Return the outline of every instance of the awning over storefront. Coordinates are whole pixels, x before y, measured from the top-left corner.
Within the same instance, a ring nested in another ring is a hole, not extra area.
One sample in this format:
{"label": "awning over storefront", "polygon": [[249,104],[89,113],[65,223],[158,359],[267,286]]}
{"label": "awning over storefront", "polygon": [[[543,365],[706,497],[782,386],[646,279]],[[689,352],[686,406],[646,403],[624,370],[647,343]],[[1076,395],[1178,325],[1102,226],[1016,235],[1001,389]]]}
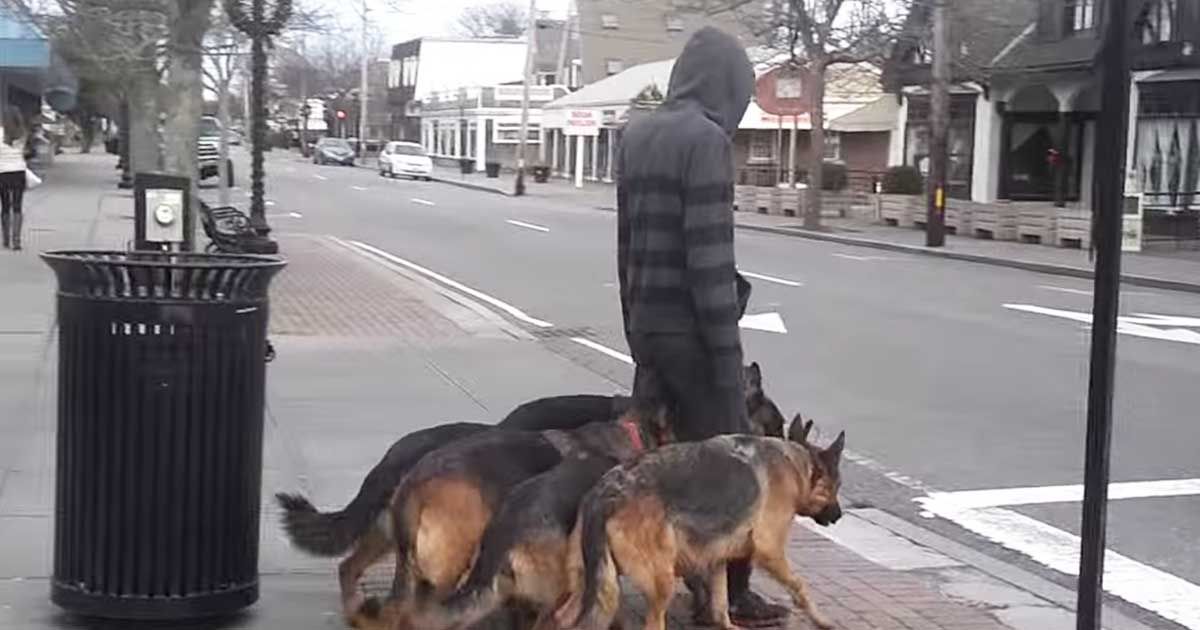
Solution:
{"label": "awning over storefront", "polygon": [[5,103],[22,100],[10,93],[10,88],[25,93],[28,98],[39,100],[44,98],[51,107],[59,111],[67,111],[75,106],[77,90],[77,79],[63,60],[52,49],[49,42],[30,16],[9,5],[0,5],[0,86],[3,90]]}
{"label": "awning over storefront", "polygon": [[[895,97],[884,95],[873,101],[863,102],[825,102],[826,128],[833,131],[846,132],[861,132],[890,131],[895,125],[898,107]],[[806,113],[800,114],[793,122],[793,116],[787,115],[780,116],[766,112],[753,101],[749,106],[739,125],[739,129],[773,130],[782,127],[786,129],[811,130],[812,126],[810,115]]]}

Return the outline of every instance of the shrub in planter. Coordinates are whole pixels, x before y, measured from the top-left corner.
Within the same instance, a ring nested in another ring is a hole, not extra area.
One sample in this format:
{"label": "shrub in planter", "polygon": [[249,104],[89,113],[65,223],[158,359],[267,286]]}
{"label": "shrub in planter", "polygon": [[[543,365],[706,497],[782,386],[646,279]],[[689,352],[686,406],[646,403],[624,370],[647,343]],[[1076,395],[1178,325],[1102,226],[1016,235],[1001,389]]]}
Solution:
{"label": "shrub in planter", "polygon": [[923,177],[915,167],[909,166],[895,166],[888,169],[884,176],[882,183],[882,193],[890,194],[919,195],[923,193],[924,185]]}
{"label": "shrub in planter", "polygon": [[474,171],[474,160],[468,158],[464,158],[459,160],[460,173],[465,174],[472,174]]}
{"label": "shrub in planter", "polygon": [[840,191],[845,189],[848,184],[848,175],[846,167],[843,164],[831,162],[824,162],[822,170],[822,190],[829,191]]}
{"label": "shrub in planter", "polygon": [[498,178],[499,176],[501,166],[499,162],[487,162],[485,166],[486,170],[486,176],[489,178]]}
{"label": "shrub in planter", "polygon": [[532,172],[535,182],[540,183],[545,183],[549,180],[550,174],[550,167],[546,165],[537,165],[532,167]]}

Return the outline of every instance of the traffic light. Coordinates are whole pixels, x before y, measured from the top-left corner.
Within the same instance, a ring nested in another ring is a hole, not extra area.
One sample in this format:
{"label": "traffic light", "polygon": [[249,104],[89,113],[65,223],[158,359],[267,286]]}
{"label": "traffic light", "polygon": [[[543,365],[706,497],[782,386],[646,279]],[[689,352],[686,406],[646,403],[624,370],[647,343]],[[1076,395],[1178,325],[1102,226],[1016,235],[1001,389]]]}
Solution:
{"label": "traffic light", "polygon": [[346,119],[346,111],[340,109],[336,111],[336,115],[337,119],[342,120]]}

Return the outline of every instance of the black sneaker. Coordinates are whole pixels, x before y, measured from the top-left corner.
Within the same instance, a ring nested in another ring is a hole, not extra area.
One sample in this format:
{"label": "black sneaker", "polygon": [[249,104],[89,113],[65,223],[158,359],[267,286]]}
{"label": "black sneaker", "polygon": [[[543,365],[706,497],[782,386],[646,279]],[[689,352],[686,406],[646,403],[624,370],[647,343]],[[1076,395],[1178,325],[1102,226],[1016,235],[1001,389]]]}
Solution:
{"label": "black sneaker", "polygon": [[750,590],[747,590],[735,599],[731,599],[729,609],[730,621],[735,625],[746,628],[758,628],[784,625],[790,612],[788,607],[773,603]]}

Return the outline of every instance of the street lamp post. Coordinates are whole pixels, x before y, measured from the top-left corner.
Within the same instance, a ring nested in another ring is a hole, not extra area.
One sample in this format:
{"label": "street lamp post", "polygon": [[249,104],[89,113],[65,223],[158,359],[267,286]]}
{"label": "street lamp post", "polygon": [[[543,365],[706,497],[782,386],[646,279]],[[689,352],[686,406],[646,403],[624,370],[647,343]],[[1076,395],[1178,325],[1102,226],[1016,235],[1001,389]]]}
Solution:
{"label": "street lamp post", "polygon": [[279,33],[290,17],[292,10],[292,0],[274,0],[271,15],[267,16],[267,0],[223,0],[223,5],[232,25],[251,38],[251,92],[250,96],[251,132],[251,191],[250,224],[259,238],[247,246],[259,253],[277,253],[278,245],[268,237],[270,231],[265,215],[263,154],[265,146],[266,132],[265,89],[267,68],[266,47],[271,37]]}

